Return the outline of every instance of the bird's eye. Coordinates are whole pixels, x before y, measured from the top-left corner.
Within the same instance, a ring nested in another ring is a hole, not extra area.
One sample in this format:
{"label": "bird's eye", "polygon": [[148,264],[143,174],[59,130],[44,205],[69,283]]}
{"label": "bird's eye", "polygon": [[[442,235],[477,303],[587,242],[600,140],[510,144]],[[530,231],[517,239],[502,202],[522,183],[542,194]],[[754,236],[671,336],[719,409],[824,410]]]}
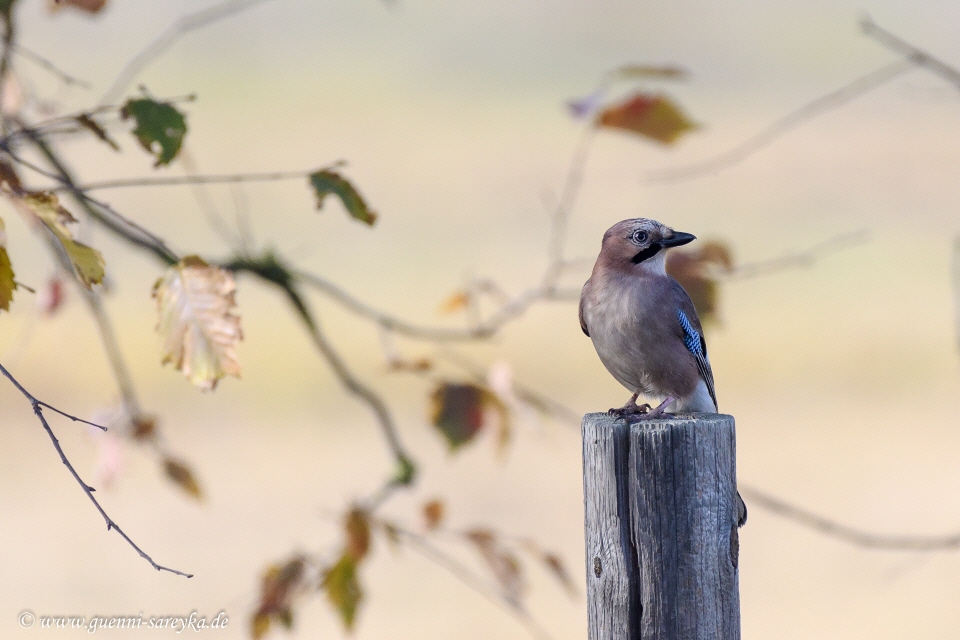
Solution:
{"label": "bird's eye", "polygon": [[637,244],[642,244],[646,242],[648,238],[647,232],[640,230],[638,230],[633,233],[632,238],[633,242]]}

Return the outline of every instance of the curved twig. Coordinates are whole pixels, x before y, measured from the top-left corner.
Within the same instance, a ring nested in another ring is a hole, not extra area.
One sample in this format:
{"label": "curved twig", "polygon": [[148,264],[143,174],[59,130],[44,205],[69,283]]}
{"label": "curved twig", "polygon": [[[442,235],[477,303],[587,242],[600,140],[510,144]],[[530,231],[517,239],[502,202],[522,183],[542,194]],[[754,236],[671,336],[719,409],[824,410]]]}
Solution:
{"label": "curved twig", "polygon": [[91,424],[105,430],[106,428],[86,421],[66,413],[39,400],[31,394],[11,375],[7,369],[0,365],[0,371],[30,402],[36,415],[50,439],[61,460],[105,521],[108,531],[114,529],[123,539],[158,571],[164,571],[189,578],[193,577],[193,575],[158,564],[135,543],[107,514],[93,494],[95,489],[83,481],[65,454],[59,442],[43,414],[43,407],[49,408],[73,420]]}

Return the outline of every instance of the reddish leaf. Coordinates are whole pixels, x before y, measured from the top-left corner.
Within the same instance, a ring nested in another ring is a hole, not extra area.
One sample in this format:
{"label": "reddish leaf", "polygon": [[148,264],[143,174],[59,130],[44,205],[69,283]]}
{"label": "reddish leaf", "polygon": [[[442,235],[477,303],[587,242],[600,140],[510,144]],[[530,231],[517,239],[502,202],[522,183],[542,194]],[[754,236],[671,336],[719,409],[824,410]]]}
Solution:
{"label": "reddish leaf", "polygon": [[484,413],[487,391],[473,384],[464,384],[442,383],[432,394],[432,422],[441,432],[447,440],[451,450],[455,450],[473,439],[484,425]]}
{"label": "reddish leaf", "polygon": [[362,508],[354,507],[348,513],[344,521],[344,526],[346,541],[346,549],[345,553],[349,555],[356,561],[362,560],[369,553],[371,539],[369,513]]}
{"label": "reddish leaf", "polygon": [[617,69],[614,73],[618,77],[626,79],[640,78],[643,79],[651,78],[662,79],[682,79],[688,76],[688,72],[684,69],[676,66],[668,65],[626,64]]}
{"label": "reddish leaf", "polygon": [[269,629],[271,625],[271,619],[275,618],[288,628],[293,622],[292,606],[293,598],[304,590],[305,560],[302,556],[295,556],[283,565],[273,565],[266,570],[262,578],[261,587],[260,602],[251,622],[251,635],[256,639],[261,638]]}
{"label": "reddish leaf", "polygon": [[524,586],[520,563],[516,556],[500,544],[494,532],[486,529],[474,529],[465,533],[466,538],[473,544],[487,564],[503,591],[506,598],[515,605],[519,605]]}
{"label": "reddish leaf", "polygon": [[629,131],[667,145],[674,143],[681,135],[699,126],[689,120],[674,102],[662,94],[651,95],[645,94],[637,94],[632,97],[616,105],[604,109],[598,116],[596,121],[598,126],[613,128]]}
{"label": "reddish leaf", "polygon": [[423,506],[422,511],[424,517],[425,527],[426,531],[433,531],[439,527],[445,515],[445,506],[443,502],[437,498],[428,502]]}
{"label": "reddish leaf", "polygon": [[363,591],[357,579],[357,560],[345,551],[338,561],[325,573],[321,586],[325,591],[330,602],[340,615],[342,621],[347,631],[352,630],[359,604],[363,598]]}
{"label": "reddish leaf", "polygon": [[88,13],[95,14],[102,10],[106,4],[107,0],[50,0],[49,4],[51,11],[57,11],[65,7],[72,7]]}
{"label": "reddish leaf", "polygon": [[48,318],[53,316],[63,305],[67,294],[67,290],[62,279],[58,277],[53,277],[47,283],[45,287],[39,290],[36,299],[36,308],[41,315]]}
{"label": "reddish leaf", "polygon": [[730,273],[733,267],[732,253],[726,244],[715,241],[707,241],[696,250],[673,250],[668,253],[666,261],[666,271],[681,284],[690,296],[703,324],[719,322],[718,310],[719,290],[718,276]]}

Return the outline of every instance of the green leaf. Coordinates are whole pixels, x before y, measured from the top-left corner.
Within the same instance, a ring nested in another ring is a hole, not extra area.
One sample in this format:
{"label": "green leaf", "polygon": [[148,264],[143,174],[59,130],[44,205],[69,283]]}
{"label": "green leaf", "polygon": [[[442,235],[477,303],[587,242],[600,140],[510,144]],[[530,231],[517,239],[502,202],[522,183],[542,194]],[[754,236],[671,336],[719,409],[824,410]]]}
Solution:
{"label": "green leaf", "polygon": [[6,240],[5,227],[2,219],[0,219],[0,310],[9,311],[9,305],[13,298],[13,291],[17,288],[11,263],[6,248]]}
{"label": "green leaf", "polygon": [[129,99],[120,112],[123,119],[133,117],[137,126],[132,132],[147,152],[156,156],[155,167],[169,164],[177,155],[181,147],[187,128],[184,115],[169,103],[158,102],[149,98]]}
{"label": "green leaf", "polygon": [[75,241],[65,224],[77,221],[69,212],[60,205],[56,196],[48,192],[37,192],[15,197],[14,202],[20,202],[49,229],[63,248],[79,279],[87,289],[91,289],[92,284],[101,284],[105,274],[103,257],[100,252],[82,243]]}
{"label": "green leaf", "polygon": [[332,170],[321,170],[309,175],[310,183],[313,188],[317,198],[317,208],[322,209],[326,196],[333,194],[339,198],[348,212],[353,218],[372,226],[376,222],[377,214],[367,206],[362,197],[350,182]]}
{"label": "green leaf", "polygon": [[17,0],[0,0],[0,16],[2,16],[6,19],[9,20],[12,8],[16,1]]}
{"label": "green leaf", "polygon": [[681,109],[669,98],[661,94],[652,95],[644,94],[637,94],[616,105],[608,107],[599,114],[596,122],[598,126],[625,130],[667,145],[673,144],[683,133],[699,128],[697,124],[688,119]]}
{"label": "green leaf", "polygon": [[363,597],[363,591],[357,579],[357,560],[348,552],[344,552],[336,564],[327,571],[322,582],[322,587],[326,592],[328,599],[340,615],[346,631],[352,630],[358,606]]}

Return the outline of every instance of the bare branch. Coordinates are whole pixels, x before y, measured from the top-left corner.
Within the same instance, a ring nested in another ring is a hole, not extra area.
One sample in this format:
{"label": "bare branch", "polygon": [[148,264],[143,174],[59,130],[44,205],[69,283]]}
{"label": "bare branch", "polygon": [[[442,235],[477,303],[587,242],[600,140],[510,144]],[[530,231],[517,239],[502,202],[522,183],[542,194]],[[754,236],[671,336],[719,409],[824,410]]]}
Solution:
{"label": "bare branch", "polygon": [[87,82],[76,77],[62,70],[49,60],[20,44],[12,43],[11,45],[13,52],[33,62],[52,74],[56,76],[65,84],[78,86],[89,89],[92,86]]}
{"label": "bare branch", "polygon": [[954,239],[952,258],[952,283],[954,303],[955,326],[958,350],[960,350],[960,233]]}
{"label": "bare branch", "polygon": [[960,70],[942,61],[875,24],[870,17],[866,16],[861,20],[860,25],[864,34],[873,38],[881,44],[904,57],[912,64],[926,68],[960,89]]}
{"label": "bare branch", "polygon": [[807,121],[834,109],[886,83],[916,66],[913,61],[898,61],[878,69],[855,80],[834,91],[819,97],[809,102],[776,121],[758,133],[725,152],[703,161],[689,165],[648,172],[642,182],[649,183],[669,182],[712,174],[735,165],[749,157]]}
{"label": "bare branch", "polygon": [[[27,391],[1,364],[0,371],[31,403],[34,413],[41,423],[63,463],[91,501],[105,521],[108,531],[113,529],[133,548],[158,571],[165,571],[191,579],[192,575],[158,564],[135,543],[107,514],[93,494],[95,489],[84,482],[66,456],[59,442],[48,423],[43,413],[43,408],[46,407],[74,420],[82,422],[87,422],[52,407],[48,404],[39,400]],[[105,430],[105,428],[98,425],[93,425],[98,427]]]}
{"label": "bare branch", "polygon": [[723,278],[726,280],[740,280],[773,274],[792,268],[806,268],[811,266],[819,259],[828,254],[833,253],[864,242],[870,237],[870,232],[867,228],[840,234],[822,241],[803,251],[787,254],[771,259],[739,265]]}
{"label": "bare branch", "polygon": [[790,504],[757,489],[739,484],[740,493],[748,500],[751,507],[755,505],[782,517],[787,518],[821,533],[861,547],[899,551],[936,551],[951,550],[960,547],[960,532],[944,536],[902,536],[878,534],[847,526],[799,507]]}
{"label": "bare branch", "polygon": [[[74,187],[82,191],[89,191],[133,187],[174,186],[181,185],[235,184],[249,182],[264,182],[303,179],[316,171],[326,169],[334,169],[343,165],[345,161],[339,160],[321,169],[293,171],[221,175],[195,175],[160,177],[148,177],[129,179],[123,179],[86,183]],[[69,186],[58,186],[50,190],[55,191],[71,190]]]}
{"label": "bare branch", "polygon": [[459,562],[433,544],[423,536],[414,532],[391,523],[392,529],[404,539],[412,549],[417,551],[426,558],[445,569],[469,588],[480,594],[518,619],[533,636],[547,640],[552,638],[517,602],[490,585]]}
{"label": "bare branch", "polygon": [[125,65],[100,100],[101,104],[115,101],[141,71],[183,36],[261,3],[266,0],[226,0],[221,3],[178,18],[164,31]]}

